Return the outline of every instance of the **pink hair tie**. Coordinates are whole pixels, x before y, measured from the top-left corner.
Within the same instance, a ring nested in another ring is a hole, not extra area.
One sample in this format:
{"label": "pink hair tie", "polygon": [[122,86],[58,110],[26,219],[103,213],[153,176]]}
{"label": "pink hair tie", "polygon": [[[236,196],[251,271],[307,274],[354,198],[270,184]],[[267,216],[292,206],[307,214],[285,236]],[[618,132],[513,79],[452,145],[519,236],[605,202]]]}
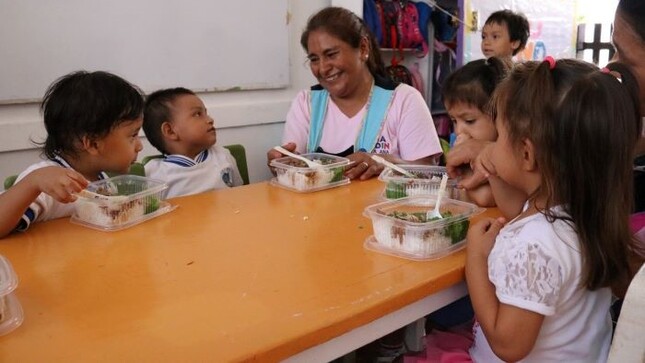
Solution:
{"label": "pink hair tie", "polygon": [[544,58],[544,62],[547,62],[549,65],[549,69],[552,70],[556,67],[556,60],[551,56],[547,56]]}
{"label": "pink hair tie", "polygon": [[611,71],[606,67],[604,67],[599,70],[603,73],[609,74]]}

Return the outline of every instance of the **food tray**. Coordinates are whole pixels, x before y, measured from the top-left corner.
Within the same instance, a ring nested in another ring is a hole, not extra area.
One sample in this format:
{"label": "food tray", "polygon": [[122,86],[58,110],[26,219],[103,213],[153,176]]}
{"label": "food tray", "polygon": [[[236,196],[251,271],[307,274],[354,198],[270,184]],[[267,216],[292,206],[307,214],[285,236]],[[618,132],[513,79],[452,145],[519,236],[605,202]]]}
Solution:
{"label": "food tray", "polygon": [[344,176],[345,166],[349,165],[350,161],[349,159],[321,153],[310,153],[301,155],[307,159],[320,162],[323,166],[319,168],[311,168],[307,166],[305,162],[291,157],[284,157],[272,160],[269,166],[273,167],[276,173],[276,177],[271,180],[271,184],[301,193],[312,192],[349,184],[351,180]]}
{"label": "food tray", "polygon": [[[446,173],[446,168],[438,166],[414,165],[398,165],[407,171],[419,177],[417,178],[411,178],[389,168],[385,168],[377,178],[386,184],[383,194],[384,199],[395,199],[419,195],[435,195],[437,194],[442,176]],[[457,183],[457,179],[448,179],[444,196],[449,198],[458,199],[459,191],[456,187]]]}
{"label": "food tray", "polygon": [[442,198],[440,212],[445,218],[424,222],[427,211],[434,209],[436,197],[432,196],[415,196],[376,204],[366,207],[363,214],[372,220],[374,234],[365,241],[364,246],[368,249],[400,257],[416,260],[427,260],[439,258],[459,249],[464,246],[470,218],[485,210],[473,204],[447,198]]}
{"label": "food tray", "polygon": [[167,188],[167,184],[157,180],[133,175],[121,175],[115,177],[93,182],[88,185],[87,190],[101,196],[91,196],[81,193],[75,203],[75,211],[70,220],[74,223],[105,231],[114,231],[127,228],[168,212],[174,209],[172,205],[162,200],[162,192]]}

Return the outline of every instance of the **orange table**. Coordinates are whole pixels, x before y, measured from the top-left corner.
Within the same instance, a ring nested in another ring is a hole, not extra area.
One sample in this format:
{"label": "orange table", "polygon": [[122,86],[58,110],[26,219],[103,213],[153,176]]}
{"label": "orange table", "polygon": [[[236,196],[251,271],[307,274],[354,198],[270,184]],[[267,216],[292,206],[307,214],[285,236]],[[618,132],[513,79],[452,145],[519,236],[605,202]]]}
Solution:
{"label": "orange table", "polygon": [[436,261],[415,262],[364,250],[363,241],[372,233],[370,220],[361,215],[364,207],[377,201],[384,185],[375,180],[310,194],[298,194],[262,183],[171,200],[179,207],[173,212],[129,229],[116,232],[100,232],[70,223],[67,218],[34,225],[30,231],[0,240],[0,253],[10,260],[20,279],[16,292],[25,312],[24,325],[0,339],[0,361],[40,362],[47,361],[275,361],[289,358],[293,360],[324,361],[344,354],[390,331],[407,324],[464,294],[464,251],[459,252]]}

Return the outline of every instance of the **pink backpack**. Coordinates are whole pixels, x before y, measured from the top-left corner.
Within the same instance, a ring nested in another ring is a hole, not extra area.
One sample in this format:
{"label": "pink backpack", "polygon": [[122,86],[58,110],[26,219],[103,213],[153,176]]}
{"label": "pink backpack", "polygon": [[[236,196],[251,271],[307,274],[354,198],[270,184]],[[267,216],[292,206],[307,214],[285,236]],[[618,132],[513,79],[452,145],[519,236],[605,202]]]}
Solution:
{"label": "pink backpack", "polygon": [[404,48],[412,48],[417,49],[416,56],[420,58],[424,57],[428,51],[428,46],[422,35],[422,34],[419,28],[419,15],[416,7],[410,0],[400,0],[399,14],[397,23],[398,31],[400,35],[400,46]]}

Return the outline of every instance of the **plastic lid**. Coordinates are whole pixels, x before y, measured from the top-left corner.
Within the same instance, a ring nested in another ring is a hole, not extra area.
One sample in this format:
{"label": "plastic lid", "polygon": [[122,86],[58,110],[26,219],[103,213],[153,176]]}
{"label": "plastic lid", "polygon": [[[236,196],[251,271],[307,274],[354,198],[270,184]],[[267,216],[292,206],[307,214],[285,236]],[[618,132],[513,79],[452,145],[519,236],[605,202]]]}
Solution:
{"label": "plastic lid", "polygon": [[[397,165],[399,166],[407,171],[419,176],[418,178],[413,178],[403,175],[392,169],[386,167],[381,173],[378,178],[380,181],[387,182],[413,183],[426,184],[434,184],[439,185],[443,174],[447,173],[446,168],[441,166],[415,165]],[[457,183],[457,179],[449,178],[447,186],[455,186]]]}
{"label": "plastic lid", "polygon": [[4,257],[0,255],[0,297],[10,294],[16,288],[18,284],[18,280],[17,276],[14,271],[10,262]]}
{"label": "plastic lid", "polygon": [[0,335],[4,335],[14,330],[21,325],[24,319],[24,313],[22,307],[14,293],[10,293],[10,294],[0,297]]}

